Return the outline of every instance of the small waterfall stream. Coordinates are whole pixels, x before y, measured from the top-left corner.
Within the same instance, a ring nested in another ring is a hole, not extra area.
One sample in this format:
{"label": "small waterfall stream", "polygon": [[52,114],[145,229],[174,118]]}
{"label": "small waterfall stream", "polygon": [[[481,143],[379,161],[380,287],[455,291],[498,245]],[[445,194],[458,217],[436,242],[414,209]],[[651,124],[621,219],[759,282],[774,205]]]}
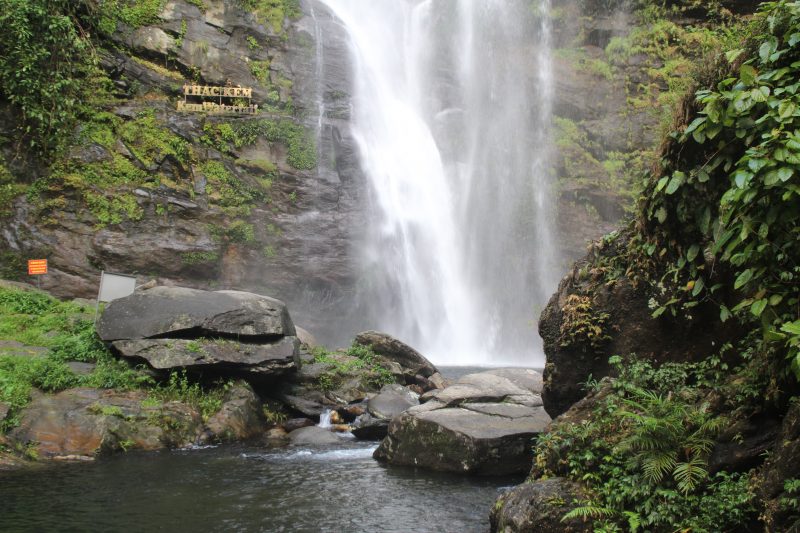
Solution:
{"label": "small waterfall stream", "polygon": [[369,183],[370,214],[366,242],[360,244],[363,275],[358,288],[366,326],[386,331],[414,345],[438,364],[542,364],[542,357],[535,325],[537,313],[557,286],[558,259],[553,246],[554,217],[549,160],[549,126],[553,92],[550,58],[549,0],[321,0],[341,21],[350,37],[353,68],[353,134],[360,151],[361,164]]}

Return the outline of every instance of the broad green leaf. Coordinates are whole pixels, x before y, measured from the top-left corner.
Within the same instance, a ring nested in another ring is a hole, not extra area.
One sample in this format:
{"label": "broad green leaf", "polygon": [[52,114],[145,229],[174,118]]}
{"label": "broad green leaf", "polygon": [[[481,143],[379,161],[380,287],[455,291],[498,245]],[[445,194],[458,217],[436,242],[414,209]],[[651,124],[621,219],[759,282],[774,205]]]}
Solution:
{"label": "broad green leaf", "polygon": [[736,279],[734,284],[734,288],[738,290],[739,289],[747,284],[753,277],[753,273],[751,269],[747,269],[738,275]]}
{"label": "broad green leaf", "polygon": [[757,70],[751,65],[747,64],[743,64],[740,68],[740,77],[743,83],[747,85],[752,85],[757,75]]}
{"label": "broad green leaf", "polygon": [[794,174],[794,169],[790,167],[782,167],[777,170],[777,177],[781,180],[779,181],[785,182],[789,180]]}
{"label": "broad green leaf", "polygon": [[[660,207],[656,212],[656,217],[659,222],[663,224],[666,221],[667,217],[667,212],[665,208],[664,207]],[[648,254],[650,255],[653,253],[651,252]],[[654,252],[654,247],[653,250]]]}
{"label": "broad green leaf", "polygon": [[753,315],[757,317],[761,316],[761,315],[768,304],[768,300],[766,298],[762,298],[762,299],[755,301],[751,306],[750,310]]}
{"label": "broad green leaf", "polygon": [[795,104],[792,102],[787,100],[783,100],[778,109],[779,117],[782,119],[786,119],[794,115],[796,108]]}
{"label": "broad green leaf", "polygon": [[800,33],[794,33],[792,34],[791,34],[788,40],[788,43],[790,47],[794,47],[799,41],[800,43]]}
{"label": "broad green leaf", "polygon": [[685,181],[685,173],[678,171],[676,171],[670,180],[668,185],[666,189],[666,194],[670,195],[675,193],[678,189]]}
{"label": "broad green leaf", "polygon": [[665,187],[669,180],[669,176],[665,176],[660,179],[657,185],[656,190],[657,191],[661,191]]}
{"label": "broad green leaf", "polygon": [[695,244],[690,247],[687,253],[686,257],[689,262],[693,262],[694,260],[697,256],[699,252],[700,248],[699,246]]}
{"label": "broad green leaf", "polygon": [[730,311],[726,306],[722,305],[720,308],[720,319],[722,322],[726,322],[727,320],[731,318],[732,315]]}
{"label": "broad green leaf", "polygon": [[702,291],[704,287],[704,282],[703,278],[698,278],[695,283],[694,287],[692,291],[692,297],[697,297]]}
{"label": "broad green leaf", "polygon": [[781,331],[794,335],[800,335],[800,320],[796,320],[798,321],[784,323],[781,327]]}
{"label": "broad green leaf", "polygon": [[733,63],[737,59],[746,51],[742,49],[737,49],[735,50],[731,50],[725,53],[727,59],[729,63]]}
{"label": "broad green leaf", "polygon": [[693,132],[695,130],[702,124],[706,122],[706,117],[698,117],[688,126],[684,133],[688,135],[689,134]]}

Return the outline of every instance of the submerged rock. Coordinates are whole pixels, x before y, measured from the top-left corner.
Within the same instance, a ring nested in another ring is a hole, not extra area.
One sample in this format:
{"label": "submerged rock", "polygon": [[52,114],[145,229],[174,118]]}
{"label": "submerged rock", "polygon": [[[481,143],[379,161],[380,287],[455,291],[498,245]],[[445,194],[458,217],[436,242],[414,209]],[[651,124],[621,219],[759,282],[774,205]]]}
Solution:
{"label": "submerged rock", "polygon": [[289,433],[289,438],[292,444],[301,445],[322,446],[340,443],[341,441],[335,434],[328,430],[317,426],[311,426],[298,429]]}
{"label": "submerged rock", "polygon": [[[550,418],[544,410],[536,385],[536,379],[530,374],[528,381],[521,381],[521,386],[502,376],[491,371],[464,376],[452,385],[439,392],[424,404],[412,407],[393,419],[388,428],[388,434],[374,454],[375,458],[393,464],[419,466],[432,469],[486,475],[498,475],[527,472],[530,468],[532,439],[548,426]],[[525,368],[517,372],[530,372]]]}
{"label": "submerged rock", "polygon": [[502,495],[496,502],[491,512],[490,519],[492,533],[573,533],[594,531],[591,521],[584,522],[580,518],[562,522],[563,516],[590,497],[578,484],[563,478],[553,478],[547,480],[522,484]]}

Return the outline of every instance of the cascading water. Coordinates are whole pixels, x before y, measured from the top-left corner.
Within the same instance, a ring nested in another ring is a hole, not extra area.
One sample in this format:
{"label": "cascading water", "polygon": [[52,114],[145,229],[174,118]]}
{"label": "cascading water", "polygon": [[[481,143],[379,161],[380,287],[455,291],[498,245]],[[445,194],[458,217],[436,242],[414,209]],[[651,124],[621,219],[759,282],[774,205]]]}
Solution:
{"label": "cascading water", "polygon": [[387,331],[412,344],[439,364],[540,364],[542,360],[535,325],[537,312],[557,285],[557,261],[553,243],[553,219],[548,150],[548,132],[552,95],[550,59],[549,0],[322,0],[342,22],[350,38],[354,70],[353,134],[360,149],[361,164],[370,184],[370,225],[363,248],[364,272],[359,289],[368,326]]}

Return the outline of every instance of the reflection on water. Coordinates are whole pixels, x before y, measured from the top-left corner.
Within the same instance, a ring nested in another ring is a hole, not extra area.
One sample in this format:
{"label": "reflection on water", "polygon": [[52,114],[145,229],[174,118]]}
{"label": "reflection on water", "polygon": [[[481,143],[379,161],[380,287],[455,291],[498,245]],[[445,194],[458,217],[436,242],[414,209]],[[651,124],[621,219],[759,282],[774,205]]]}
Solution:
{"label": "reflection on water", "polygon": [[0,532],[79,531],[141,531],[198,532],[202,531],[271,532],[485,532],[488,528],[488,512],[495,498],[505,487],[518,483],[520,479],[479,479],[400,468],[383,468],[371,458],[374,444],[344,442],[335,449],[292,448],[268,451],[256,448],[226,447],[144,454],[134,453],[100,460],[91,464],[62,464],[30,471],[0,473]]}

